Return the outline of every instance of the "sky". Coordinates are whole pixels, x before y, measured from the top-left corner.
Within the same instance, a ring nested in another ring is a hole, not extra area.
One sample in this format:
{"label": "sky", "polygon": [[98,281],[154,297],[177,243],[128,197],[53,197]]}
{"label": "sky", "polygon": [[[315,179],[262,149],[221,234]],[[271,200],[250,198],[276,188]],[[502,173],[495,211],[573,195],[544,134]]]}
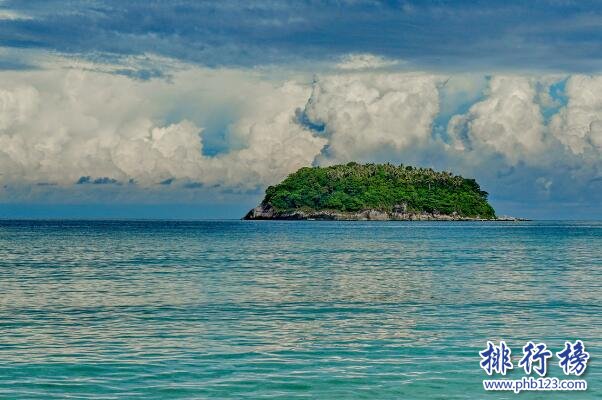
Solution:
{"label": "sky", "polygon": [[304,166],[337,164],[351,161],[400,163],[449,171],[478,180],[499,215],[512,215],[538,219],[602,219],[602,3],[591,1],[273,1],[150,1],[0,0],[0,218],[175,218],[179,219],[238,218],[261,200],[264,189]]}

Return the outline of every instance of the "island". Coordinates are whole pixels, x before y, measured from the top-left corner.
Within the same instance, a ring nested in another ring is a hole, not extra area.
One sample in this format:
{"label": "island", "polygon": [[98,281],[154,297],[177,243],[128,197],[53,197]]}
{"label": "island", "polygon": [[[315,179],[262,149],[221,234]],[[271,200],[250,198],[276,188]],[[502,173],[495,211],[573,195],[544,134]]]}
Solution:
{"label": "island", "polygon": [[260,205],[250,210],[242,219],[249,220],[451,220],[518,220],[511,217],[497,218],[494,210],[487,200],[488,193],[482,190],[477,182],[448,172],[438,172],[428,168],[417,168],[410,166],[387,164],[362,164],[351,162],[346,164],[323,167],[303,167],[275,186],[270,186],[266,189],[264,198]]}

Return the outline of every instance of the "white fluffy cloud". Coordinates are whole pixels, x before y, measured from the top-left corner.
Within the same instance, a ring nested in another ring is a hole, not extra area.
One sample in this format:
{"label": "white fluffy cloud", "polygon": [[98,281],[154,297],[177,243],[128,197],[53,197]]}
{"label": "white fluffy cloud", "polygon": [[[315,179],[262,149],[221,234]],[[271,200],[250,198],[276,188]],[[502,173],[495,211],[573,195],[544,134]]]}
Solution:
{"label": "white fluffy cloud", "polygon": [[485,99],[474,104],[465,114],[452,116],[448,125],[448,132],[452,135],[455,148],[459,150],[473,150],[481,152],[495,152],[503,155],[511,165],[515,165],[519,160],[523,161],[535,158],[544,148],[544,128],[543,119],[540,108],[536,101],[536,83],[533,79],[522,77],[495,76],[491,78]]}
{"label": "white fluffy cloud", "polygon": [[566,84],[566,94],[568,98],[568,104],[555,115],[551,124],[552,131],[556,138],[568,148],[574,154],[579,155],[589,153],[599,157],[602,150],[602,76],[589,76],[577,75],[569,78]]}
{"label": "white fluffy cloud", "polygon": [[246,108],[237,122],[231,126],[231,131],[237,142],[242,144],[242,149],[229,152],[223,156],[208,159],[209,174],[205,179],[218,180],[229,186],[244,185],[252,187],[258,184],[275,183],[290,173],[304,166],[310,165],[327,142],[325,138],[319,137],[296,122],[295,111],[306,102],[309,95],[309,87],[292,82],[287,82],[276,89],[249,100],[250,105]]}
{"label": "white fluffy cloud", "polygon": [[[72,184],[82,176],[107,177],[122,182],[133,180],[142,185],[151,185],[172,178],[215,185],[254,187],[281,178],[292,170],[311,163],[326,141],[294,122],[295,110],[305,104],[311,89],[291,81],[285,84],[273,83],[240,72],[194,69],[176,73],[170,82],[159,80],[140,82],[122,76],[79,70],[60,70],[5,73],[0,93],[0,164],[2,182],[17,182]],[[213,157],[203,156],[203,128],[185,118],[170,122],[167,110],[182,107],[191,108],[190,114],[209,115],[211,111],[202,108],[210,100],[232,104],[238,119],[228,128],[234,149]]]}
{"label": "white fluffy cloud", "polygon": [[[119,75],[119,68],[85,65],[61,64],[38,70],[0,72],[0,184],[11,186],[31,186],[42,192],[48,183],[65,190],[84,177],[84,182],[135,184],[141,190],[164,190],[163,182],[204,187],[208,190],[261,188],[278,181],[301,166],[352,161],[394,161],[448,169],[477,178],[489,189],[504,188],[504,196],[523,195],[524,188],[533,187],[533,196],[545,195],[546,199],[586,192],[593,199],[602,197],[599,185],[602,168],[602,77],[572,76],[566,81],[566,105],[549,88],[563,77],[484,76],[444,76],[414,72],[389,72],[371,69],[337,71],[311,78],[302,74],[293,80],[290,73],[226,69],[212,69],[177,65],[170,67],[169,78],[143,81]],[[217,119],[224,148],[216,152],[206,151],[215,139]],[[3,190],[0,197],[5,199],[9,191]],[[554,111],[544,118],[544,110]]]}
{"label": "white fluffy cloud", "polygon": [[431,127],[439,108],[438,84],[444,79],[434,75],[410,73],[361,73],[325,76],[316,81],[310,98],[304,110],[305,115],[312,124],[325,126],[325,133],[329,139],[328,158],[332,161],[344,161],[360,159],[369,159],[371,155],[384,149],[400,152],[429,141],[431,134]]}

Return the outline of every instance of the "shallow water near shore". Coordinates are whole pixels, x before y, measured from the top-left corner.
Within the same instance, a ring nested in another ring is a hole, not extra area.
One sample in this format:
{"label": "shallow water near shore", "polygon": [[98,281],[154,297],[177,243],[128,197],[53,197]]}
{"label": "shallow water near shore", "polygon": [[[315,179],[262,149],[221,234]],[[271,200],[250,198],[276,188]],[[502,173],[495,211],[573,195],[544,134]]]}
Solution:
{"label": "shallow water near shore", "polygon": [[[602,398],[602,284],[602,222],[406,222],[232,221],[181,222],[171,221],[0,221],[0,399],[186,399],[271,398],[370,399],[415,398],[465,399],[482,398],[509,399],[518,396],[508,392],[486,393],[481,382],[488,377],[479,366],[479,354],[488,341],[506,340],[513,351],[515,369],[507,378],[522,378],[515,359],[527,340],[544,342],[554,351],[561,350],[565,340],[582,339],[592,359],[584,376],[590,386],[586,392],[522,393],[519,398]],[[561,377],[558,365],[549,365],[550,375]]]}

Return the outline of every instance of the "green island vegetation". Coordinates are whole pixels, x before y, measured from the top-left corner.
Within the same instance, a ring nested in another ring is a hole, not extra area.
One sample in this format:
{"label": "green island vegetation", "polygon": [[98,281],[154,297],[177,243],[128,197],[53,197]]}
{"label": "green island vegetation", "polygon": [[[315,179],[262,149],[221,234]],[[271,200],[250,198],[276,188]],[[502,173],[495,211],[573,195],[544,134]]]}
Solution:
{"label": "green island vegetation", "polygon": [[496,218],[494,210],[487,200],[488,193],[481,190],[479,184],[473,179],[467,179],[448,172],[437,172],[429,168],[417,168],[410,166],[386,164],[360,164],[351,162],[344,165],[337,165],[326,167],[305,167],[290,175],[279,184],[267,187],[262,206],[272,206],[278,212],[298,210],[308,211],[329,210],[344,212],[353,212],[369,209],[391,212],[403,204],[404,211],[418,213],[422,212],[492,219]]}

